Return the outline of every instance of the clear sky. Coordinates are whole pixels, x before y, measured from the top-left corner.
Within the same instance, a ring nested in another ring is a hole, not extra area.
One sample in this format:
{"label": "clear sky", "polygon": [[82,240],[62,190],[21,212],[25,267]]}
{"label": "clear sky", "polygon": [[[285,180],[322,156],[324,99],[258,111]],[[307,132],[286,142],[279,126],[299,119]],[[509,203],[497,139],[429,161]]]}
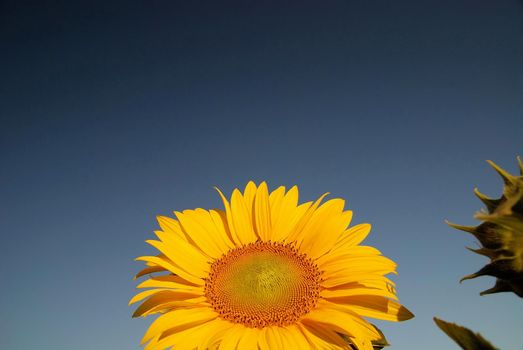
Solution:
{"label": "clear sky", "polygon": [[493,197],[500,193],[502,182],[484,161],[489,158],[515,173],[517,154],[523,155],[523,1],[408,0],[404,1],[142,1],[0,1],[0,267],[1,287],[0,348],[8,350],[46,349],[61,350],[140,350],[139,340],[151,320],[131,319],[133,308],[126,306],[136,284],[131,277],[143,266],[132,259],[153,252],[143,241],[152,238],[157,226],[155,215],[170,215],[173,210],[222,207],[213,185],[228,193],[252,180],[266,180],[270,187],[299,185],[302,201],[312,200],[326,191],[344,199],[355,213],[353,223],[370,222],[374,228],[368,241],[399,264],[396,281],[400,299],[417,317],[402,324],[378,322],[395,350],[436,350],[458,348],[432,323],[433,315],[476,329],[503,350],[522,350],[523,300],[510,293],[481,297],[477,294],[495,283],[492,277],[458,283],[459,278],[480,269],[487,260],[467,251],[464,246],[476,246],[473,237],[445,226],[444,218],[460,224],[474,224],[473,213],[483,207],[472,192],[474,185]]}

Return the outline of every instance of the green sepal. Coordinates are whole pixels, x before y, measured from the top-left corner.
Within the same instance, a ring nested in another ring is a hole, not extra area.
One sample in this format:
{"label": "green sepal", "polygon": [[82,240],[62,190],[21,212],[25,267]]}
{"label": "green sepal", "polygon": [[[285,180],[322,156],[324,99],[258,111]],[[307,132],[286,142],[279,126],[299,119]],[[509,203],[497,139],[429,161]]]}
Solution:
{"label": "green sepal", "polygon": [[434,320],[438,327],[459,345],[462,349],[467,350],[498,350],[489,342],[478,333],[474,333],[474,332],[462,326],[458,325],[454,323],[450,323],[434,317]]}

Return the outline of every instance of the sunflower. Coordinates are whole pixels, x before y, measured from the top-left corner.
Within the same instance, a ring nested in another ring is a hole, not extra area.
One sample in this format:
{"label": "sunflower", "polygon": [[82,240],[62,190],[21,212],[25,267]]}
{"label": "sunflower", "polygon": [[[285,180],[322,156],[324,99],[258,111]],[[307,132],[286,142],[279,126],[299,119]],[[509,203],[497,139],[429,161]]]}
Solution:
{"label": "sunflower", "polygon": [[398,303],[393,282],[383,275],[394,273],[397,265],[374,248],[360,245],[370,231],[370,224],[360,224],[348,228],[353,212],[344,210],[344,199],[332,199],[321,203],[327,193],[314,202],[298,204],[298,190],[296,186],[287,191],[282,186],[269,193],[265,181],[258,186],[249,181],[243,193],[235,188],[229,201],[218,188],[225,211],[197,209],[175,212],[177,220],[161,216],[157,218],[162,231],[155,232],[159,239],[146,241],[161,253],[156,256],[143,256],[136,259],[146,263],[147,267],[138,273],[136,277],[158,273],[141,283],[137,288],[148,288],[132,298],[130,304],[141,302],[133,317],[161,314],[150,326],[142,340],[146,350],[181,349],[246,349],[346,349],[371,350],[374,343],[384,342],[383,336],[377,328],[367,321],[367,317],[391,321],[401,321],[414,317],[407,309]]}

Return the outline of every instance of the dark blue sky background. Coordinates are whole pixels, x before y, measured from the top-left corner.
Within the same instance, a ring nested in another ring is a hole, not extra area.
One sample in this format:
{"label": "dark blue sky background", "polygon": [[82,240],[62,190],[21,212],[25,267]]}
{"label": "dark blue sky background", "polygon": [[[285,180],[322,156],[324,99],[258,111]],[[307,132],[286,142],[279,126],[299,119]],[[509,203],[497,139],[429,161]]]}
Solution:
{"label": "dark blue sky background", "polygon": [[298,184],[303,202],[329,191],[333,197],[343,197],[355,212],[354,223],[369,222],[374,226],[368,242],[399,263],[398,290],[401,301],[415,313],[417,318],[402,324],[378,323],[396,350],[441,350],[455,346],[432,324],[433,315],[460,323],[481,332],[501,349],[522,349],[523,301],[512,294],[481,297],[477,294],[494,283],[487,277],[458,285],[459,278],[480,268],[487,260],[464,249],[475,244],[473,237],[446,227],[444,218],[462,224],[475,224],[471,214],[482,207],[471,191],[475,185],[493,197],[501,192],[501,182],[483,160],[491,159],[515,173],[517,154],[523,154],[523,1],[354,1],[246,1],[239,2],[169,1],[4,1],[0,2],[0,267],[1,287],[0,348],[9,350],[48,349],[61,350],[140,349],[139,340],[150,321],[133,320],[127,302],[134,292],[133,274],[142,267],[132,259],[153,252],[144,242],[157,227],[155,215],[169,215],[175,209],[221,207],[220,201],[212,186],[216,185],[228,193],[250,180],[268,181],[270,187]]}

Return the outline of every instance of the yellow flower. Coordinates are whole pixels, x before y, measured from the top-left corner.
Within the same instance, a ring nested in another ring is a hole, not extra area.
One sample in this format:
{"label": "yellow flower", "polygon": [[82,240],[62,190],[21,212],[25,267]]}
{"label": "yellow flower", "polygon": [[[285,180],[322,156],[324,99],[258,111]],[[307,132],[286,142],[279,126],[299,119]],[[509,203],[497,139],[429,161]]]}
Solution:
{"label": "yellow flower", "polygon": [[298,204],[298,190],[296,186],[286,192],[283,186],[270,193],[265,182],[257,186],[250,181],[242,194],[237,188],[233,191],[230,201],[219,191],[226,211],[200,209],[175,212],[177,219],[157,217],[162,230],[155,232],[159,239],[146,241],[161,252],[158,256],[145,256],[137,258],[149,265],[136,276],[159,272],[167,272],[162,275],[151,277],[140,284],[137,288],[150,288],[131,299],[130,304],[142,301],[133,316],[161,315],[152,323],[142,339],[146,350],[181,349],[264,350],[285,349],[351,349],[346,339],[359,350],[372,350],[372,342],[383,341],[383,335],[363,317],[400,322],[414,316],[397,302],[393,283],[383,275],[395,273],[396,263],[383,256],[375,248],[359,245],[370,232],[370,224],[361,224],[348,228],[352,215],[352,211],[344,211],[344,199],[331,199],[320,205],[326,194],[313,203]]}

